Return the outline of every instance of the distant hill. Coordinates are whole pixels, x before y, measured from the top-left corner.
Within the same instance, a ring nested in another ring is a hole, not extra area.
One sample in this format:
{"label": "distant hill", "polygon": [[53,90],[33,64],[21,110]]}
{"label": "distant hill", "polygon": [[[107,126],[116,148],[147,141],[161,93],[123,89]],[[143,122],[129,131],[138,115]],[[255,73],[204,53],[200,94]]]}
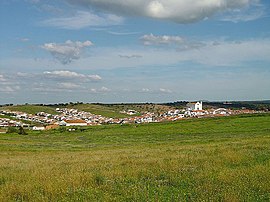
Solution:
{"label": "distant hill", "polygon": [[[270,110],[270,100],[266,100],[262,101],[239,101],[221,102],[216,102],[204,101],[203,103],[203,107],[204,109],[213,108],[225,108],[236,109],[240,109],[244,108],[254,110]],[[186,101],[177,101],[179,102],[167,103],[163,104],[165,105],[178,108],[184,108],[188,102]]]}
{"label": "distant hill", "polygon": [[30,114],[35,114],[39,112],[43,112],[51,114],[57,114],[59,113],[55,111],[55,108],[47,106],[34,105],[30,105],[26,104],[28,105],[22,105],[8,106],[4,106],[0,107],[0,110],[6,110],[15,111],[24,112]]}
{"label": "distant hill", "polygon": [[[58,114],[55,109],[58,108],[72,108],[88,112],[106,117],[121,118],[129,117],[131,116],[120,112],[123,111],[134,110],[139,113],[135,115],[139,115],[145,112],[152,112],[157,114],[161,114],[170,110],[178,109],[182,109],[186,107],[187,101],[176,101],[178,102],[164,103],[159,104],[151,103],[132,103],[124,104],[126,103],[116,104],[88,103],[77,102],[75,103],[71,102],[67,103],[49,104],[36,104],[14,105],[10,104],[8,105],[0,106],[0,110],[4,110],[19,111],[31,114],[35,114],[42,111],[51,114]],[[243,108],[255,110],[270,110],[270,100],[266,100],[262,101],[243,101],[217,102],[203,101],[203,109],[214,108],[220,108],[241,109]]]}
{"label": "distant hill", "polygon": [[163,113],[173,108],[169,106],[157,104],[148,103],[144,104],[137,103],[131,104],[103,104],[99,103],[91,104],[78,104],[74,103],[66,106],[68,108],[72,108],[77,109],[83,111],[89,112],[94,114],[98,114],[107,117],[114,117],[121,118],[130,117],[130,115],[119,113],[122,111],[134,110],[138,112],[137,116],[145,112],[162,113]]}

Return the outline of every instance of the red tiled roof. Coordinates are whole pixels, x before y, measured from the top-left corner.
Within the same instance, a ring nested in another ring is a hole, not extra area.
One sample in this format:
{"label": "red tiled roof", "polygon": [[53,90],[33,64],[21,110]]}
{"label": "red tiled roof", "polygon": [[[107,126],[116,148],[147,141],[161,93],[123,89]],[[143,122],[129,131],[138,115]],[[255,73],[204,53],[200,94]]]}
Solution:
{"label": "red tiled roof", "polygon": [[82,120],[78,120],[80,119],[76,120],[65,120],[66,123],[86,123],[86,121]]}

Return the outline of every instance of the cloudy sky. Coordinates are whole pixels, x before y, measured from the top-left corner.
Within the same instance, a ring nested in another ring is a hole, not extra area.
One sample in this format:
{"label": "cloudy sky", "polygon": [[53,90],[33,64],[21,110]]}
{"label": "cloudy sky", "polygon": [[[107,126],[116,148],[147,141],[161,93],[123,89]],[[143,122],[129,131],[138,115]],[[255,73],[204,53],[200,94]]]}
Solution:
{"label": "cloudy sky", "polygon": [[264,0],[129,0],[0,0],[0,103],[53,103],[74,101],[93,102],[164,102],[182,100],[253,100],[270,99],[270,1]]}

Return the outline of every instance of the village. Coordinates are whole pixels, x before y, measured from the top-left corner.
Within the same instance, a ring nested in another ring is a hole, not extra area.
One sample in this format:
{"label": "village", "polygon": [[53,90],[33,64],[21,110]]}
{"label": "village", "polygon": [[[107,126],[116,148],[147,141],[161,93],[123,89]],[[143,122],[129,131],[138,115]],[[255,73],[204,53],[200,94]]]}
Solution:
{"label": "village", "polygon": [[63,126],[90,126],[106,124],[136,124],[156,122],[175,121],[188,118],[197,118],[210,117],[227,116],[241,114],[262,113],[262,111],[258,111],[245,109],[237,110],[226,109],[224,108],[211,109],[203,110],[203,102],[189,102],[184,109],[176,109],[168,111],[162,114],[156,114],[152,112],[145,112],[141,114],[135,110],[131,109],[126,111],[119,112],[130,116],[129,117],[123,118],[114,118],[106,117],[75,109],[65,108],[56,108],[57,115],[55,115],[43,112],[39,112],[34,115],[21,112],[6,110],[0,110],[0,115],[5,118],[0,118],[0,127],[6,128],[9,127],[21,127],[28,128],[32,130],[45,130],[54,129]]}

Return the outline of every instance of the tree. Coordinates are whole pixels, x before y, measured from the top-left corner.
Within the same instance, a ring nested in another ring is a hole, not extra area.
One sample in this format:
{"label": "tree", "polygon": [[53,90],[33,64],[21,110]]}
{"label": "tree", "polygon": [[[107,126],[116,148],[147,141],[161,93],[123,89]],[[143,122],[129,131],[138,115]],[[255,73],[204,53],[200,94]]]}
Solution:
{"label": "tree", "polygon": [[27,134],[22,126],[20,126],[19,129],[18,134],[23,135],[27,135]]}

